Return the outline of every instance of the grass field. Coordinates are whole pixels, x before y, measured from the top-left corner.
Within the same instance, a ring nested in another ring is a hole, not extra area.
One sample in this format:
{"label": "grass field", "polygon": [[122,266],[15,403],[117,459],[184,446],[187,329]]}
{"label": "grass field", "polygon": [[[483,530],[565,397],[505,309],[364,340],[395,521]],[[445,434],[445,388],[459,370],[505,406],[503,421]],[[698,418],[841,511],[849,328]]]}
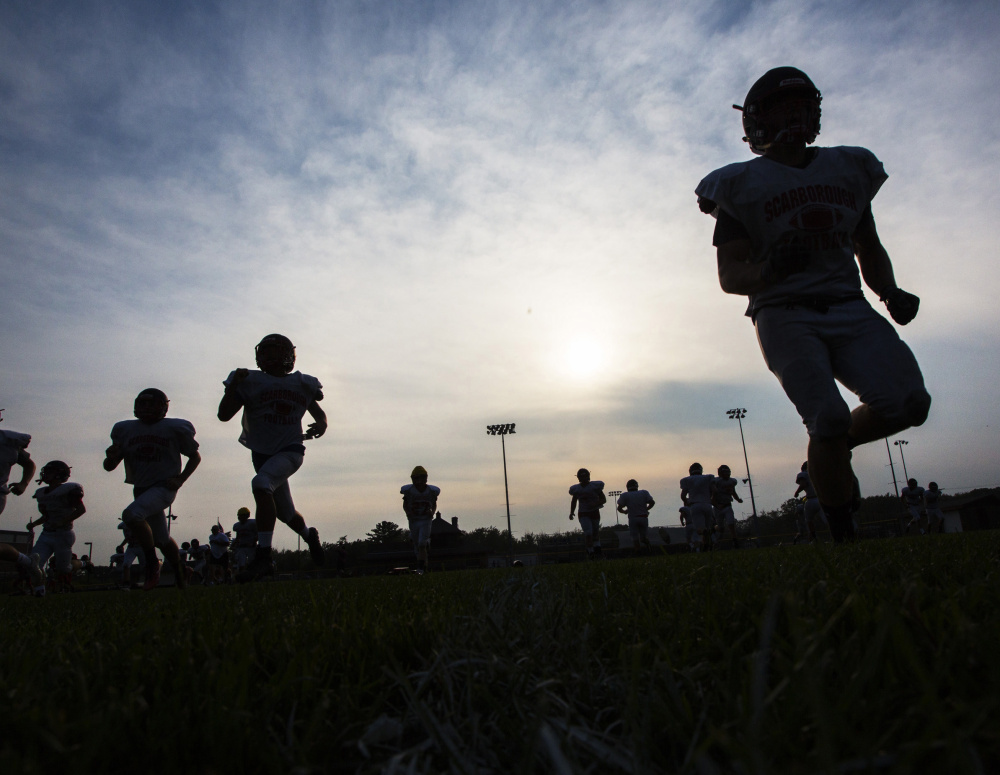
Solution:
{"label": "grass field", "polygon": [[509,570],[279,583],[143,593],[97,593],[0,600],[1,772],[438,772],[479,773],[580,772],[809,773],[1000,772],[1000,534],[980,533],[865,542],[853,547],[805,546]]}

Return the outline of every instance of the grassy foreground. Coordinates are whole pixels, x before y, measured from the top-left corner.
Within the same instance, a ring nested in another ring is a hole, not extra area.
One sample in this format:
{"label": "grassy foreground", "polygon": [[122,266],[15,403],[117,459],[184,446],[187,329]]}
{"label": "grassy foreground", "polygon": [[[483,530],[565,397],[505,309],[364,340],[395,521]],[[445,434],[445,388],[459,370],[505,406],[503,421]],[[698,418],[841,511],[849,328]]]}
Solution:
{"label": "grassy foreground", "polygon": [[249,585],[238,587],[0,599],[0,773],[61,772],[454,772],[458,773],[685,772],[807,773],[1000,772],[1000,534],[980,533],[866,542],[854,547],[792,547],[527,569]]}

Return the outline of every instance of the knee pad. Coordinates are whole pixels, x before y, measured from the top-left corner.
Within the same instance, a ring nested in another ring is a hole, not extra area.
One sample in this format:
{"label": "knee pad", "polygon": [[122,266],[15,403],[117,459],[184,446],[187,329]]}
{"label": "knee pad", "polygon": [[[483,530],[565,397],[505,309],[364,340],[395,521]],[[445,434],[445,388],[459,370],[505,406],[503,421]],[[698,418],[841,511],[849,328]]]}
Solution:
{"label": "knee pad", "polygon": [[840,401],[826,406],[817,414],[814,420],[814,426],[809,434],[821,438],[835,438],[847,435],[851,425],[851,412],[846,403]]}
{"label": "knee pad", "polygon": [[903,409],[907,421],[910,426],[920,426],[926,421],[931,403],[931,398],[925,389],[920,389],[909,394],[904,402]]}
{"label": "knee pad", "polygon": [[258,473],[253,478],[251,482],[251,487],[252,491],[256,491],[261,490],[273,495],[275,489],[275,485],[267,474],[263,473]]}

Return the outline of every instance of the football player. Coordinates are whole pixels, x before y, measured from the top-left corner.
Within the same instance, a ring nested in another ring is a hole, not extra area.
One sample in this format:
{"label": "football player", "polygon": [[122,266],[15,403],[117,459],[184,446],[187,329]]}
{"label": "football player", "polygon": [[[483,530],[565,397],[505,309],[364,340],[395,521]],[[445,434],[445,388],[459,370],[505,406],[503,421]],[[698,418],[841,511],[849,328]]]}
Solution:
{"label": "football player", "polygon": [[703,466],[696,462],[689,467],[689,475],[680,480],[681,498],[685,505],[690,509],[689,524],[693,524],[694,530],[701,538],[701,549],[708,552],[712,547],[710,525],[714,518],[712,503],[713,494],[715,487],[715,476],[703,473]]}
{"label": "football player", "polygon": [[[71,469],[64,461],[54,460],[42,465],[37,483],[45,485],[36,490],[33,497],[37,500],[40,517],[26,525],[29,532],[39,525],[44,526],[41,535],[34,545],[33,553],[38,555],[40,566],[44,567],[51,557],[59,585],[70,586],[73,569],[73,546],[75,542],[74,521],[87,512],[83,502],[84,493],[81,485],[69,481]],[[44,585],[34,589],[35,596],[44,596],[45,589]]]}
{"label": "football player", "polygon": [[250,517],[250,509],[242,506],[237,513],[238,521],[232,526],[235,534],[234,545],[234,560],[237,572],[242,571],[252,561],[257,544],[257,534],[256,521]]}
{"label": "football player", "polygon": [[649,509],[655,506],[655,502],[646,490],[639,490],[637,480],[631,479],[626,483],[626,491],[619,496],[617,503],[617,512],[627,515],[630,534],[634,545],[636,554],[640,554],[640,546],[647,552],[651,551],[651,547],[648,537],[648,525]]}
{"label": "football player", "polygon": [[[820,133],[821,93],[805,73],[790,66],[769,70],[752,85],[740,109],[749,149],[761,158],[722,167],[705,176],[696,189],[700,209],[717,217],[714,235],[720,284],[724,292],[750,297],[747,314],[754,323],[764,359],[795,406],[807,429],[809,470],[836,543],[853,535],[851,515],[852,472],[849,451],[854,447],[925,422],[931,401],[915,358],[888,321],[873,310],[862,295],[861,278],[880,297],[896,324],[906,325],[916,316],[920,299],[897,286],[891,262],[876,230],[870,203],[887,177],[879,160],[867,149],[855,147],[809,147]],[[861,403],[852,411],[840,395],[837,382],[859,396]]]}
{"label": "football player", "polygon": [[406,515],[418,563],[418,569],[426,573],[429,569],[429,551],[433,519],[436,511],[440,488],[428,484],[428,474],[425,468],[418,465],[411,472],[411,484],[403,485],[399,491],[403,496],[403,510]]}
{"label": "football player", "polygon": [[920,510],[925,492],[924,488],[920,487],[916,479],[912,478],[907,481],[907,486],[903,488],[900,493],[900,498],[905,505],[911,517],[904,529],[904,533],[908,533],[911,527],[916,526],[922,536],[925,532],[921,524],[921,517]]}
{"label": "football player", "polygon": [[[31,435],[10,431],[0,430],[0,514],[4,511],[8,492],[19,496],[26,490],[36,470],[35,465],[26,449],[31,440]],[[31,588],[44,587],[44,575],[36,555],[20,553],[13,545],[0,543],[0,561],[7,561],[16,563],[29,573]],[[8,484],[13,465],[21,466],[21,480],[13,484]],[[3,420],[1,409],[0,421]]]}
{"label": "football player", "polygon": [[712,498],[718,530],[721,537],[728,528],[734,548],[739,548],[736,532],[736,522],[732,504],[734,498],[738,503],[743,503],[742,498],[735,492],[739,481],[732,477],[730,468],[726,465],[722,465],[717,469],[718,475],[716,479]]}
{"label": "football player", "polygon": [[692,552],[696,552],[700,551],[700,541],[696,541],[697,535],[691,516],[691,508],[687,505],[680,507],[679,512],[681,526],[685,528],[685,535],[688,546]]}
{"label": "football player", "polygon": [[229,568],[229,549],[232,538],[225,532],[220,524],[216,524],[211,527],[209,542],[210,554],[208,558],[208,566],[209,576],[208,585],[223,584],[228,580]]}
{"label": "football player", "polygon": [[585,543],[588,559],[600,559],[602,555],[602,549],[599,535],[600,523],[600,510],[606,503],[606,497],[603,491],[604,485],[603,481],[591,480],[589,470],[582,468],[577,471],[578,484],[572,485],[569,489],[569,493],[572,497],[569,518],[572,522],[579,503],[579,520],[580,526],[584,533]]}
{"label": "football player", "polygon": [[[804,461],[795,479],[797,486],[792,498],[798,498],[801,492],[805,497],[804,510],[804,517],[809,533],[810,541],[815,542],[817,538],[817,530],[821,522],[826,521],[816,490],[810,477],[808,461]],[[853,473],[852,475],[852,496],[853,494]]]}
{"label": "football player", "polygon": [[940,504],[941,492],[937,483],[932,481],[928,485],[927,489],[923,492],[923,503],[928,522],[928,532],[932,533],[937,532],[943,532],[944,524],[944,519]]}
{"label": "football player", "polygon": [[[124,460],[125,482],[133,485],[134,500],[121,514],[130,531],[129,544],[137,543],[145,558],[145,580],[143,589],[147,591],[157,588],[160,578],[160,565],[155,549],[159,548],[174,572],[177,588],[184,589],[186,583],[177,544],[169,535],[166,509],[174,502],[178,490],[197,468],[201,459],[193,425],[185,419],[166,417],[169,402],[165,393],[157,388],[146,388],[135,399],[133,412],[136,419],[120,421],[114,425],[110,435],[113,443],[107,448],[103,468],[110,473]],[[182,468],[182,456],[188,458]]]}
{"label": "football player", "polygon": [[[224,422],[231,419],[242,409],[242,431],[239,441],[251,451],[251,459],[256,474],[250,483],[256,507],[257,547],[254,559],[236,578],[241,582],[253,581],[272,572],[272,546],[275,523],[280,519],[307,542],[314,563],[320,567],[326,563],[317,528],[309,528],[294,506],[288,480],[302,465],[305,452],[303,441],[320,437],[327,431],[327,417],[318,402],[323,399],[322,386],[315,377],[295,371],[295,347],[287,337],[279,334],[268,334],[255,347],[256,370],[237,368],[224,380],[225,390],[218,409],[218,418]],[[304,434],[302,427],[302,419],[307,412],[314,419]]]}

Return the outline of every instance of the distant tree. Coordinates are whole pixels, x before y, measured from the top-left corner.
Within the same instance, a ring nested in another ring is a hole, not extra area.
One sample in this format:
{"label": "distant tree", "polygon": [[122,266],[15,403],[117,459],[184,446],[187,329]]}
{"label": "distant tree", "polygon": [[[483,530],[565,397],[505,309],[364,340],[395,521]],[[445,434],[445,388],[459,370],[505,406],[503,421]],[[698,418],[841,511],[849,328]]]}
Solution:
{"label": "distant tree", "polygon": [[367,534],[367,538],[372,544],[381,545],[400,542],[403,538],[403,530],[395,523],[388,521],[381,521]]}

